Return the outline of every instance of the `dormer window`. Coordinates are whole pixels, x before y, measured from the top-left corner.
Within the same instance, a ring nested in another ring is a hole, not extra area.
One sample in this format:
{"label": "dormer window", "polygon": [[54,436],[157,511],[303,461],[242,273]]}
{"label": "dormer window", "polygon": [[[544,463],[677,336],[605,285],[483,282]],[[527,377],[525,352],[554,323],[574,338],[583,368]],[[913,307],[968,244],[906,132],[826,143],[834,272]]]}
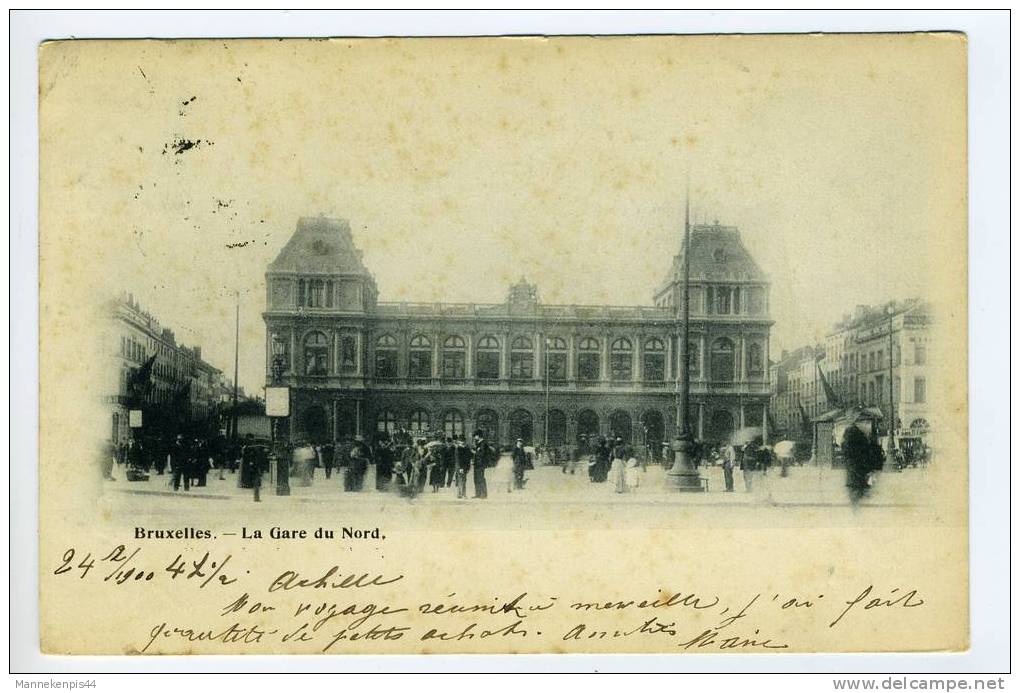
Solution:
{"label": "dormer window", "polygon": [[721,264],[726,262],[727,258],[727,255],[725,250],[721,248],[717,248],[713,253],[713,257],[716,262]]}

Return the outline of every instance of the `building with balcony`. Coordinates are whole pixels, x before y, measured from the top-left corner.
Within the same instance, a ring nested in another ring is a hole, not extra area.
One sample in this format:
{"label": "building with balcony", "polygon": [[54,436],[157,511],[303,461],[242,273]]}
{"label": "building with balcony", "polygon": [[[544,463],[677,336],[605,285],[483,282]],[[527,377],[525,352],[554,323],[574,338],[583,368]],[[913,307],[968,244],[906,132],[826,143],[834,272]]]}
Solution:
{"label": "building with balcony", "polygon": [[[680,252],[650,306],[552,305],[541,302],[538,287],[522,279],[509,288],[506,301],[498,304],[380,302],[376,282],[363,263],[346,221],[319,217],[299,219],[295,233],[266,271],[266,379],[271,382],[273,353],[280,353],[292,398],[290,436],[314,440],[405,429],[469,434],[475,427],[485,430],[490,440],[506,442],[518,437],[537,443],[569,446],[590,435],[618,435],[636,444],[653,445],[675,434],[679,323],[677,319],[683,261]],[[699,438],[714,443],[724,441],[737,426],[760,424],[769,395],[768,351],[770,327],[768,279],[743,247],[737,228],[712,225],[691,228],[690,422]]]}

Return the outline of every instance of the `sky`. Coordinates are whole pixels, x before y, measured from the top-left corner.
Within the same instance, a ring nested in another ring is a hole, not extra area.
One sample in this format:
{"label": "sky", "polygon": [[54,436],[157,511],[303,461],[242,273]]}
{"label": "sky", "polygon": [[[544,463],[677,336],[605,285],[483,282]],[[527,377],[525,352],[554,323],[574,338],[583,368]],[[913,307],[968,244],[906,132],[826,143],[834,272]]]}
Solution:
{"label": "sky", "polygon": [[347,219],[384,300],[498,302],[522,274],[538,285],[543,302],[648,304],[679,246],[688,182],[694,219],[738,226],[745,245],[772,280],[772,353],[814,342],[857,304],[939,294],[932,278],[950,262],[965,263],[945,234],[963,234],[965,101],[961,39],[943,36],[567,39],[92,42],[44,45],[41,55],[42,278],[65,290],[69,311],[97,304],[101,296],[128,291],[186,344],[201,345],[205,359],[232,376],[235,301],[241,306],[240,383],[251,392],[263,387],[265,269],[293,233],[298,217],[320,215]]}

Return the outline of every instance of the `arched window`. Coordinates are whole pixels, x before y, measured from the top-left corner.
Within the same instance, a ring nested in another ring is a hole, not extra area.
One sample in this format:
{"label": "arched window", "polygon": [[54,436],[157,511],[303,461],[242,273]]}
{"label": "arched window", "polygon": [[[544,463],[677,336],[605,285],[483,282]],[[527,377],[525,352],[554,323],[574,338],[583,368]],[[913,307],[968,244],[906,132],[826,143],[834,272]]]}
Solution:
{"label": "arched window", "polygon": [[395,413],[390,410],[384,410],[378,413],[376,424],[376,430],[381,433],[382,432],[392,434],[397,431],[397,418]]}
{"label": "arched window", "polygon": [[457,410],[448,410],[443,414],[442,424],[443,430],[446,437],[452,437],[456,435],[462,435],[465,433],[464,426],[464,418],[462,413]]}
{"label": "arched window", "polygon": [[532,341],[528,336],[522,336],[515,337],[511,343],[511,370],[510,377],[515,380],[529,380],[533,378],[534,374],[534,357]]}
{"label": "arched window", "polygon": [[408,377],[416,379],[427,379],[432,377],[432,343],[430,339],[423,335],[417,335],[410,340],[409,349],[409,356]]}
{"label": "arched window", "polygon": [[713,381],[722,382],[728,382],[733,381],[735,372],[735,352],[733,342],[727,338],[719,338],[713,343],[711,353],[711,376]]}
{"label": "arched window", "polygon": [[614,381],[629,381],[633,379],[633,349],[631,341],[625,338],[618,338],[612,342],[611,348],[610,359],[611,379]]}
{"label": "arched window", "polygon": [[479,339],[476,358],[476,374],[477,378],[485,380],[497,380],[500,376],[500,348],[498,339],[493,336],[485,336]]}
{"label": "arched window", "polygon": [[430,427],[430,417],[428,411],[421,409],[417,409],[412,411],[409,417],[409,429],[412,433],[419,434],[427,432]]}
{"label": "arched window", "polygon": [[567,344],[566,340],[560,337],[551,337],[546,339],[546,348],[547,352],[545,361],[546,375],[549,381],[554,382],[562,382],[566,381],[568,377],[567,362]]}
{"label": "arched window", "polygon": [[391,335],[381,335],[376,342],[375,361],[375,376],[382,378],[397,378],[397,340]]}
{"label": "arched window", "polygon": [[747,367],[748,373],[755,374],[759,374],[763,373],[764,364],[763,363],[763,349],[761,343],[753,342],[748,346],[747,363]]}
{"label": "arched window", "polygon": [[328,368],[329,341],[327,336],[321,332],[316,331],[308,334],[304,339],[304,353],[305,375],[321,376],[327,374]]}
{"label": "arched window", "polygon": [[465,378],[466,348],[466,341],[460,336],[453,335],[446,338],[443,343],[442,364],[442,376],[445,379],[458,380]]}
{"label": "arched window", "polygon": [[591,382],[598,381],[600,377],[600,348],[599,341],[591,337],[585,337],[580,340],[578,347],[577,377],[579,381],[584,381]]}

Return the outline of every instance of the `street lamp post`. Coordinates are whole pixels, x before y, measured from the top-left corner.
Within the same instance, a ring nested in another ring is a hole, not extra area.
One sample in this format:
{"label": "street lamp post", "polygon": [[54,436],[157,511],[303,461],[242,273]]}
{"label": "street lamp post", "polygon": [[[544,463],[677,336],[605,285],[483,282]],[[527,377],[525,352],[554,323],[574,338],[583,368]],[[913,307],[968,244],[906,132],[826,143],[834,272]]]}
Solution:
{"label": "street lamp post", "polygon": [[685,211],[684,237],[682,250],[683,258],[682,294],[677,313],[679,321],[679,371],[677,399],[677,414],[676,437],[671,447],[674,457],[673,467],[666,474],[666,485],[668,489],[684,492],[700,492],[704,490],[691,458],[694,441],[690,432],[688,420],[689,398],[689,294],[690,272],[690,210],[688,189]]}
{"label": "street lamp post", "polygon": [[[285,416],[275,415],[275,411],[270,413],[272,442],[271,440],[272,453],[276,460],[276,495],[283,496],[290,496],[289,477],[289,455],[284,454],[280,449],[279,438],[279,427],[281,420],[289,416],[290,400],[289,388],[282,388],[286,390],[286,412]],[[285,348],[281,341],[273,338],[272,345],[272,383],[275,388],[281,388],[283,374],[285,367],[285,360],[284,356]]]}
{"label": "street lamp post", "polygon": [[886,310],[889,320],[888,347],[889,354],[888,378],[889,411],[890,415],[889,426],[889,455],[892,456],[895,450],[895,434],[896,418],[893,381],[893,319],[895,312],[893,305],[889,305]]}

